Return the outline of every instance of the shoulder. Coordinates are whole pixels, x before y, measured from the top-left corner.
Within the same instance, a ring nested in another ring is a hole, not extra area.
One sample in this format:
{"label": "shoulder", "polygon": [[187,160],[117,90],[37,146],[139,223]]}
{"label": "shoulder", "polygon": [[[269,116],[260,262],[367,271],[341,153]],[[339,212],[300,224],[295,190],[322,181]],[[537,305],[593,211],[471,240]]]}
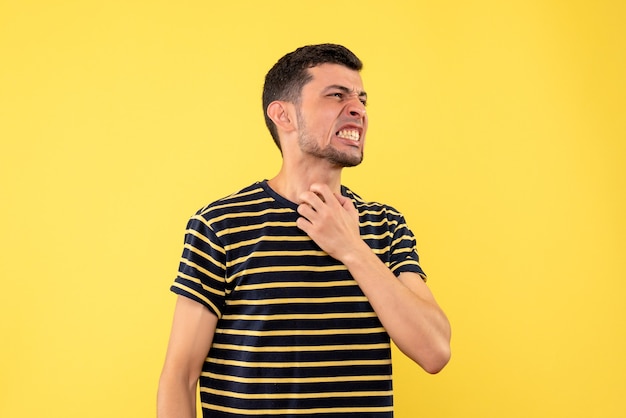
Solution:
{"label": "shoulder", "polygon": [[376,201],[372,201],[366,200],[346,186],[342,186],[342,194],[352,199],[356,207],[359,212],[360,216],[392,219],[397,218],[403,218],[402,213],[392,206]]}
{"label": "shoulder", "polygon": [[269,223],[282,223],[288,225],[295,224],[297,213],[294,208],[286,207],[281,203],[277,201],[267,185],[266,181],[260,181],[252,184],[236,192],[215,201],[197,211],[195,215],[191,217],[190,224],[194,224],[200,227],[209,229],[219,236],[234,233],[243,233],[247,230],[258,230],[263,226]]}
{"label": "shoulder", "polygon": [[261,182],[256,182],[248,186],[224,197],[220,198],[201,208],[196,212],[194,216],[209,219],[227,212],[232,212],[233,207],[242,206],[252,203],[259,203],[264,199],[269,200],[269,199]]}
{"label": "shoulder", "polygon": [[265,200],[269,199],[263,187],[262,182],[256,182],[252,184],[226,196],[218,199],[196,211],[190,218],[188,224],[188,229],[202,230],[206,229],[213,230],[216,222],[222,220],[239,212],[246,211],[246,207]]}

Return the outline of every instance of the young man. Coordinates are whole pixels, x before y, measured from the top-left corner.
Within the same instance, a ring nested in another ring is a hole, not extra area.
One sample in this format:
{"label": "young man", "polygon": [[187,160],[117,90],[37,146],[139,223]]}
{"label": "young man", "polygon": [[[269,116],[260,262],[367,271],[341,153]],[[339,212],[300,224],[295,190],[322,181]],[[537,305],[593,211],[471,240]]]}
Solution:
{"label": "young man", "polygon": [[450,358],[450,324],[427,287],[417,255],[414,238],[401,214],[389,206],[365,201],[341,184],[341,169],[361,163],[367,128],[366,95],[359,72],[363,64],[352,52],[339,45],[325,44],[302,47],[280,59],[266,76],[263,97],[266,123],[283,156],[283,164],[276,177],[247,187],[200,210],[189,222],[180,269],[172,289],[178,295],[170,341],[159,387],[158,417],[194,417],[198,378],[204,417],[391,417],[393,413],[390,336],[400,350],[432,374],[442,369]]}

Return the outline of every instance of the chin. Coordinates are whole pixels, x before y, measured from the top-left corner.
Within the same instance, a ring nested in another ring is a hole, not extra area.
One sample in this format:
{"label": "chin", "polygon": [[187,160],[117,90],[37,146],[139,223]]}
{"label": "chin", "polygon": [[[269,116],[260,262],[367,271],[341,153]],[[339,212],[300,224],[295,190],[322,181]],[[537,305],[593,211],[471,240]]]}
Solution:
{"label": "chin", "polygon": [[346,168],[353,167],[357,166],[361,164],[363,160],[363,156],[358,157],[350,158],[349,157],[338,159],[330,159],[331,162],[336,165],[340,167]]}

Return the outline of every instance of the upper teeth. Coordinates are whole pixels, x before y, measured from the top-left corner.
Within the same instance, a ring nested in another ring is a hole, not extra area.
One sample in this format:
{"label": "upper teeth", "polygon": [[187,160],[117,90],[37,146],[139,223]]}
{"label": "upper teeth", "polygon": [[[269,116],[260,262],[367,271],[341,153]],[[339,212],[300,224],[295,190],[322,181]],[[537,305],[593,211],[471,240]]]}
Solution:
{"label": "upper teeth", "polygon": [[337,133],[337,137],[338,136],[342,138],[349,139],[354,141],[358,141],[360,137],[359,131],[357,130],[347,129],[343,129]]}

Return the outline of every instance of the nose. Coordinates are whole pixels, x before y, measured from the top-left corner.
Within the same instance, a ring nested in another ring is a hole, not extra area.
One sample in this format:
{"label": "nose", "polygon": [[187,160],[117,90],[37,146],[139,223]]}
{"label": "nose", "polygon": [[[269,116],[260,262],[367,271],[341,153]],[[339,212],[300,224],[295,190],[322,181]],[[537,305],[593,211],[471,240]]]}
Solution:
{"label": "nose", "polygon": [[356,118],[363,119],[366,114],[366,109],[363,103],[360,98],[354,97],[350,101],[346,107],[346,111],[348,112],[351,117]]}

